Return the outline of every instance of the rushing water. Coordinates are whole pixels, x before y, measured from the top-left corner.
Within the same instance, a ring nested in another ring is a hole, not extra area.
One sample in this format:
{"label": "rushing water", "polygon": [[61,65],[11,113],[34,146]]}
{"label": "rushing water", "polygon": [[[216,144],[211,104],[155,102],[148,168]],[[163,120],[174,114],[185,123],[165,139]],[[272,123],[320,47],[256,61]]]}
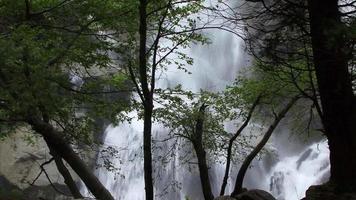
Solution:
{"label": "rushing water", "polygon": [[306,194],[304,194],[308,187],[313,184],[318,184],[322,183],[326,181],[329,175],[329,153],[327,144],[324,140],[324,142],[315,143],[310,146],[304,151],[298,155],[286,157],[280,160],[273,168],[269,174],[270,180],[270,185],[269,189],[275,197],[279,200],[297,200],[302,198]]}
{"label": "rushing water", "polygon": [[[247,173],[245,180],[245,186],[249,188],[259,188],[269,191],[279,200],[294,200],[303,198],[306,189],[311,185],[320,183],[328,177],[329,166],[328,161],[328,150],[326,142],[317,142],[306,146],[297,141],[282,141],[279,137],[274,137],[268,146],[274,150],[275,154],[267,156],[263,159],[254,161],[253,166]],[[164,88],[182,84],[183,88],[195,91],[202,89],[213,91],[219,91],[234,80],[238,70],[248,65],[248,57],[243,51],[242,42],[231,34],[220,31],[211,31],[204,33],[211,39],[212,44],[206,46],[194,45],[185,52],[194,58],[194,65],[188,68],[193,73],[189,75],[173,66],[169,67],[167,71],[162,73],[157,83],[158,87]],[[104,146],[116,147],[117,153],[111,160],[118,169],[114,172],[108,171],[104,168],[99,168],[96,172],[102,182],[118,200],[144,200],[143,163],[142,138],[143,122],[134,118],[131,123],[123,123],[116,127],[110,126],[106,129],[105,135]],[[155,159],[170,151],[172,158],[168,163],[154,163],[156,199],[183,199],[187,198],[196,200],[203,199],[198,171],[183,163],[178,158],[181,151],[175,146],[171,147],[171,142],[165,142],[160,147],[160,151],[154,151]],[[210,173],[214,195],[218,195],[223,174],[224,165],[215,164],[211,166]],[[158,124],[153,126],[153,135],[154,139],[162,138],[168,132]],[[288,146],[293,146],[295,142],[303,148],[291,151]],[[231,191],[233,184],[230,178],[226,192]],[[280,130],[280,132],[286,132],[285,136],[289,134],[287,130]],[[131,112],[130,116],[135,116],[136,112]],[[233,170],[237,170],[239,166],[234,166]],[[98,162],[103,161],[99,158]]]}

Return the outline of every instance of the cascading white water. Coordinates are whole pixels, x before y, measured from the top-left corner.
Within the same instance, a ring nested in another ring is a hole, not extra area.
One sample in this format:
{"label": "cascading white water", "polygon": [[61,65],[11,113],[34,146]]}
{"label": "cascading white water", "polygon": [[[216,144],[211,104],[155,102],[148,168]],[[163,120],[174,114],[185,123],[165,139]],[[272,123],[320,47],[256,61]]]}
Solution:
{"label": "cascading white water", "polygon": [[[205,34],[211,39],[212,44],[206,46],[194,45],[185,52],[194,59],[194,65],[189,68],[191,76],[173,66],[169,67],[167,71],[163,73],[157,83],[158,88],[173,87],[179,83],[186,89],[196,92],[201,89],[213,91],[218,91],[223,89],[234,80],[238,70],[248,64],[247,57],[243,51],[242,42],[231,34],[220,31],[206,31]],[[253,168],[248,171],[245,180],[245,186],[249,188],[257,188],[269,191],[279,200],[293,200],[302,198],[308,186],[319,183],[328,170],[328,152],[325,142],[309,145],[306,152],[294,154],[289,153],[283,155],[284,148],[281,144],[274,148],[278,158],[269,163],[265,159],[253,162]],[[117,150],[117,157],[113,157],[111,161],[118,168],[118,172],[110,172],[103,168],[99,168],[96,172],[102,182],[118,200],[144,200],[143,164],[142,141],[143,122],[134,117],[132,123],[123,123],[116,127],[108,126],[105,135],[104,146],[114,146]],[[177,157],[180,152],[173,148],[176,153],[169,163],[162,164],[154,163],[156,199],[183,199],[187,198],[196,200],[203,199],[198,172],[194,169],[190,170],[186,165],[182,165]],[[217,197],[224,170],[224,165],[214,165],[210,170],[213,190]],[[153,137],[157,139],[167,133],[158,123],[153,126]],[[161,147],[163,151],[168,151],[170,143],[167,143]],[[233,184],[229,183],[227,192],[231,191]],[[134,111],[130,116],[136,116]],[[275,146],[273,141],[269,146]],[[274,141],[278,141],[278,136]],[[98,162],[103,161],[99,158]],[[237,166],[232,169],[236,170]]]}
{"label": "cascading white water", "polygon": [[[189,49],[187,53],[194,58],[194,65],[189,67],[190,75],[173,67],[168,68],[157,82],[159,88],[173,87],[179,84],[185,89],[197,92],[201,89],[213,91],[218,91],[224,88],[234,80],[238,70],[245,62],[242,56],[241,46],[241,42],[229,33],[214,31],[210,31],[208,35],[213,44],[206,46],[194,45]],[[113,158],[112,161],[115,166],[119,168],[119,176],[112,172],[108,172],[105,168],[101,168],[97,171],[99,178],[117,199],[138,200],[144,199],[143,168],[142,145],[142,138],[143,122],[134,118],[131,124],[125,122],[117,127],[108,126],[105,135],[104,146],[112,146],[118,149],[118,158]],[[156,181],[156,192],[158,199],[183,199],[186,197],[193,199],[201,199],[200,179],[197,171],[193,172],[183,166],[179,166],[179,161],[175,157],[169,164],[164,166],[165,169],[154,169],[159,172],[159,181]],[[153,128],[153,135],[165,134],[163,129],[156,123]],[[169,187],[170,183],[175,183],[175,186]],[[219,186],[216,184],[216,190]],[[135,113],[130,114],[135,115]]]}
{"label": "cascading white water", "polygon": [[[109,171],[103,167],[98,169],[99,180],[101,181],[117,200],[136,199],[144,199],[144,195],[143,191],[144,187],[143,174],[143,162],[141,158],[143,157],[142,147],[142,137],[143,123],[137,120],[133,120],[130,124],[125,122],[116,127],[109,126],[106,130],[104,144],[108,146],[116,148],[117,151],[115,157],[113,157],[111,161],[116,168],[114,171]],[[137,113],[131,113],[132,116]],[[102,160],[97,161],[102,163]]]}
{"label": "cascading white water", "polygon": [[326,181],[329,175],[329,152],[327,142],[323,141],[311,145],[303,152],[297,155],[283,158],[275,165],[269,174],[270,178],[270,184],[269,189],[275,197],[279,200],[299,200],[305,196],[305,192],[310,185],[315,184],[320,184]]}

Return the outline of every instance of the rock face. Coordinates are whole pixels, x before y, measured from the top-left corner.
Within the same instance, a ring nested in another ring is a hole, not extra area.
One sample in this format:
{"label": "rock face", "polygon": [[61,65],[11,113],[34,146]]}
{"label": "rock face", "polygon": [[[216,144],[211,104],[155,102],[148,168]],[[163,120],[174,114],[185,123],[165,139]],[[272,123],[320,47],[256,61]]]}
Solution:
{"label": "rock face", "polygon": [[234,198],[229,196],[223,196],[215,198],[215,200],[276,200],[271,194],[263,190],[254,189],[242,193],[238,195],[238,196]]}
{"label": "rock face", "polygon": [[0,177],[0,199],[5,199],[3,200],[12,199],[23,199],[22,191],[17,187],[6,179],[5,177],[1,176]]}
{"label": "rock face", "polygon": [[[55,200],[64,198],[59,198],[60,194],[53,189],[45,175],[42,173],[32,187],[31,184],[35,179],[41,170],[39,165],[50,159],[49,151],[45,143],[41,137],[35,136],[25,128],[19,128],[19,130],[0,141],[0,199],[35,199],[42,198]],[[61,191],[66,194],[70,194],[70,193],[65,184],[61,175],[59,174],[54,162],[44,166],[44,167],[54,185]],[[73,171],[70,172],[76,181],[80,180]]]}
{"label": "rock face", "polygon": [[356,192],[354,193],[346,193],[340,194],[336,192],[335,191],[333,187],[326,184],[325,185],[313,186],[310,187],[306,192],[306,197],[301,200],[356,200]]}

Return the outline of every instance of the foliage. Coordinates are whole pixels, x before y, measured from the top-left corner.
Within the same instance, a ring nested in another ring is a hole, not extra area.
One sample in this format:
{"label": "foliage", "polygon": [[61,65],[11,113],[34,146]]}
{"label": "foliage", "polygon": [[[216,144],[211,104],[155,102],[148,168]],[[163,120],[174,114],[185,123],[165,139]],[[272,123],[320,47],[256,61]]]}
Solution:
{"label": "foliage", "polygon": [[[204,123],[203,144],[212,162],[221,162],[221,156],[225,156],[228,141],[235,130],[227,129],[226,123],[240,124],[247,116],[249,106],[244,107],[241,100],[238,100],[238,97],[232,96],[229,91],[217,93],[202,91],[198,94],[187,91],[183,91],[179,85],[176,88],[172,89],[161,90],[159,94],[160,98],[159,104],[154,111],[154,116],[157,121],[169,130],[169,133],[167,139],[172,140],[179,138],[183,138],[185,141],[178,142],[179,149],[183,151],[188,149],[188,152],[182,154],[180,158],[182,163],[190,163],[195,156],[189,150],[192,144],[190,143],[194,137],[195,128],[199,114],[199,109],[202,105],[206,105],[207,107],[204,118]],[[252,148],[245,136],[238,137],[235,147],[235,150],[240,154],[244,154]],[[243,158],[238,156],[235,161]]]}
{"label": "foliage", "polygon": [[[146,55],[148,60],[146,69],[149,85],[158,79],[155,75],[162,73],[170,67],[176,67],[189,73],[188,67],[193,64],[193,59],[187,55],[183,50],[187,48],[193,43],[199,42],[204,44],[209,41],[201,34],[199,30],[196,14],[201,10],[202,1],[183,2],[176,0],[159,0],[161,1],[148,2],[147,9],[147,51]],[[125,30],[129,31],[125,34],[123,39],[121,34],[115,35],[115,51],[118,55],[125,72],[132,82],[140,83],[139,77],[138,60],[139,42],[137,33],[139,32],[138,19],[138,13],[129,20],[125,26]],[[141,86],[135,89],[141,90]],[[135,12],[138,12],[137,7]]]}
{"label": "foliage", "polygon": [[106,35],[101,33],[119,22],[115,17],[124,12],[125,3],[118,1],[42,1],[5,1],[0,9],[0,15],[2,19],[0,43],[2,47],[0,51],[1,64],[0,77],[0,85],[2,89],[0,93],[2,126],[15,125],[27,121],[27,116],[40,116],[52,122],[66,133],[69,140],[74,139],[90,144],[92,139],[90,135],[95,129],[94,120],[99,117],[115,119],[117,113],[127,107],[125,101],[106,99],[103,91],[106,87],[112,90],[120,90],[122,86],[117,84],[108,72],[115,67],[109,52],[114,48]]}
{"label": "foliage", "polygon": [[288,63],[290,67],[274,65],[271,65],[266,62],[262,62],[256,61],[249,71],[244,73],[237,80],[234,85],[236,85],[230,89],[234,92],[233,96],[240,94],[239,98],[242,98],[247,104],[252,102],[259,94],[263,96],[259,105],[260,110],[255,117],[256,122],[261,124],[268,123],[274,116],[276,111],[280,109],[288,99],[299,95],[302,99],[288,112],[290,113],[287,118],[289,121],[289,128],[294,133],[316,133],[320,128],[320,114],[316,105],[318,103],[318,93],[314,82],[316,78],[315,77],[314,71],[310,71],[306,60],[298,60],[298,61]]}
{"label": "foliage", "polygon": [[[217,93],[202,91],[196,94],[189,91],[182,90],[181,86],[171,89],[161,90],[157,90],[159,96],[157,108],[154,111],[156,120],[168,128],[170,132],[168,138],[174,138],[178,137],[183,138],[189,141],[194,133],[195,124],[198,116],[199,107],[204,104],[208,106],[206,112],[204,128],[204,146],[213,159],[215,155],[215,161],[219,161],[219,156],[224,156],[226,152],[226,148],[229,140],[239,126],[247,117],[250,107],[257,98],[261,96],[257,114],[253,114],[253,120],[249,127],[252,128],[254,123],[259,123],[263,128],[263,124],[268,124],[273,118],[276,112],[281,109],[287,100],[292,97],[299,95],[303,95],[302,92],[311,93],[312,89],[310,79],[313,74],[307,70],[293,70],[281,67],[281,71],[269,70],[265,70],[274,67],[269,65],[265,62],[256,61],[252,67],[247,71],[241,72],[235,82],[223,91]],[[234,152],[237,152],[234,160],[238,160],[243,158],[242,154],[246,154],[252,147],[250,143],[251,139],[243,133],[238,139],[234,146]],[[308,109],[304,103],[292,111],[293,115],[301,118],[296,121],[304,123],[294,123],[295,126],[305,126],[307,116],[300,117],[299,113],[305,113]],[[297,60],[295,63],[290,63],[294,68],[301,69],[307,69],[306,63]],[[225,127],[228,122],[233,123],[236,128],[232,130]],[[192,159],[192,156],[181,159]],[[187,143],[179,143],[183,146]]]}

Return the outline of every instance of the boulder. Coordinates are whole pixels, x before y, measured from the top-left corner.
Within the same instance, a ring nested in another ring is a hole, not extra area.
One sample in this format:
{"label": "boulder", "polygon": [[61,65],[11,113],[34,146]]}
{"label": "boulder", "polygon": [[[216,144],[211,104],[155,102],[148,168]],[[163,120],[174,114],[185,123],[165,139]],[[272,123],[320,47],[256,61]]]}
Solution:
{"label": "boulder", "polygon": [[239,194],[236,198],[238,200],[276,200],[271,194],[263,190],[255,189]]}
{"label": "boulder", "polygon": [[324,184],[324,185],[311,186],[306,192],[306,197],[301,200],[356,200],[356,193],[340,193],[336,192],[334,187],[328,184]]}
{"label": "boulder", "polygon": [[235,197],[225,196],[221,196],[214,199],[215,200],[276,200],[271,194],[263,190],[255,189],[254,189],[242,193]]}

